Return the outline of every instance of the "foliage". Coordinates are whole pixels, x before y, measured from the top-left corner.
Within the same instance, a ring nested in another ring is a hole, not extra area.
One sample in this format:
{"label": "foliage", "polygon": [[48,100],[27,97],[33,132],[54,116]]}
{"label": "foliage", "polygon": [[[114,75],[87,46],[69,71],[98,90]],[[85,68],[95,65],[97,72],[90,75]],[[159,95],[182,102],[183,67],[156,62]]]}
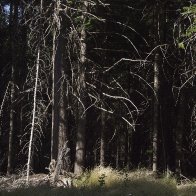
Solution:
{"label": "foliage", "polygon": [[185,45],[192,45],[193,42],[194,44],[196,33],[196,5],[194,4],[183,8],[181,13],[182,17],[182,20],[180,25],[182,28],[182,33],[180,37],[181,41],[178,43],[178,47],[181,49],[185,49]]}
{"label": "foliage", "polygon": [[185,36],[189,37],[193,36],[196,32],[196,4],[194,4],[188,7],[184,7],[182,14],[183,16],[188,17],[188,18],[190,21],[190,25],[187,27]]}

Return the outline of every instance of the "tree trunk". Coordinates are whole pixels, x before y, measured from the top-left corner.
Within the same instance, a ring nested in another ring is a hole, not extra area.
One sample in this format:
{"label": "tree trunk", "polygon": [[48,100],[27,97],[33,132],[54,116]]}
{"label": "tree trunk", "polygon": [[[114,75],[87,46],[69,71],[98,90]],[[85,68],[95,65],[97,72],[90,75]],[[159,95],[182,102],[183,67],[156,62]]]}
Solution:
{"label": "tree trunk", "polygon": [[[76,136],[76,151],[75,158],[74,173],[76,174],[80,174],[84,171],[85,157],[86,130],[86,114],[85,110],[86,102],[86,92],[85,75],[86,55],[86,33],[85,24],[84,26],[86,19],[84,15],[82,17],[83,22],[80,41],[81,41],[80,46],[80,63],[78,67],[78,74],[79,72],[78,81],[78,92],[81,103],[78,103],[78,124]],[[87,1],[84,1],[83,11],[87,11],[88,3]]]}
{"label": "tree trunk", "polygon": [[[10,110],[10,119],[9,140],[8,156],[7,169],[7,175],[10,175],[12,170],[12,157],[13,151],[12,153],[13,149],[13,140],[14,124],[14,111],[13,107],[14,91],[14,84],[12,79],[11,83],[10,96],[10,103],[11,101]],[[12,71],[12,78],[13,76],[13,69]]]}
{"label": "tree trunk", "polygon": [[158,142],[159,124],[159,54],[157,53],[155,54],[154,65],[154,91],[156,94],[156,96],[154,100],[154,105],[153,122],[153,172],[157,173],[158,169]]}
{"label": "tree trunk", "polygon": [[86,138],[85,140],[86,132],[86,114],[83,114],[84,111],[82,107],[80,106],[78,111],[79,119],[77,131],[76,138],[76,153],[75,158],[74,173],[76,174],[80,174],[84,171],[85,157],[85,146]]}
{"label": "tree trunk", "polygon": [[[34,87],[33,102],[32,119],[31,123],[30,136],[28,148],[28,155],[27,168],[27,172],[26,183],[29,184],[29,180],[30,170],[32,168],[30,168],[32,164],[32,160],[34,152],[33,146],[35,131],[36,121],[36,117],[37,111],[36,113],[37,107],[37,95],[39,84],[39,78],[40,64],[41,46],[41,34],[40,32],[41,30],[39,26],[38,27],[39,35],[38,33],[39,42],[37,46],[37,56],[36,60],[35,81]],[[41,0],[40,3],[40,13],[42,13],[43,5],[43,1]]]}
{"label": "tree trunk", "polygon": [[101,166],[105,166],[105,148],[106,144],[105,131],[105,112],[103,111],[101,111],[101,138],[100,143],[101,141],[100,146],[100,164]]}
{"label": "tree trunk", "polygon": [[14,110],[13,106],[15,90],[14,86],[15,78],[15,74],[16,60],[17,62],[16,55],[16,47],[15,49],[16,43],[16,39],[18,20],[18,0],[14,1],[11,1],[10,8],[10,25],[10,29],[11,47],[11,56],[12,62],[11,73],[10,92],[10,115],[9,138],[8,156],[7,171],[7,175],[10,175],[12,169],[12,165],[13,143],[14,121]]}
{"label": "tree trunk", "polygon": [[[63,38],[63,25],[62,25],[58,23],[58,28],[59,26],[58,32],[54,29],[53,36],[53,94],[52,121],[51,147],[51,160],[53,159],[58,160],[61,153],[60,151],[68,140],[68,134],[67,117],[66,113],[67,103],[66,92],[65,85],[66,87],[65,80],[66,62],[64,62],[63,55],[63,48],[65,45],[65,41]],[[67,153],[66,160],[62,159],[62,165],[61,169],[68,170],[70,166],[67,164],[69,164],[70,158],[68,154]],[[60,5],[60,1],[56,1],[55,7],[56,17],[60,17],[59,12]],[[60,21],[56,21],[54,22],[58,22]],[[64,158],[63,155],[62,158]]]}
{"label": "tree trunk", "polygon": [[60,76],[58,64],[57,63],[59,59],[57,55],[58,55],[58,52],[56,51],[58,47],[56,45],[56,36],[57,32],[55,30],[53,33],[53,56],[52,60],[53,64],[53,73],[52,96],[52,121],[51,140],[51,160],[53,159],[57,160],[58,152],[58,143],[59,121],[59,117],[58,106],[60,98],[59,87],[60,86],[59,81]]}
{"label": "tree trunk", "polygon": [[[65,64],[67,63],[63,62],[63,61],[62,56],[63,49],[62,47],[62,43],[64,43],[63,39],[62,38],[62,33],[60,33],[58,41],[58,47],[57,52],[61,54],[61,61],[58,67],[59,67],[60,71],[60,78],[61,78],[59,82],[60,84],[59,88],[60,98],[58,106],[58,110],[59,116],[58,121],[59,119],[58,126],[58,160],[60,155],[59,149],[60,150],[64,148],[63,147],[65,144],[66,143],[67,148],[68,146],[68,126],[66,110],[67,106],[67,100],[65,79]],[[70,155],[68,151],[65,158],[63,154],[62,161],[62,169],[68,171],[70,170]],[[63,63],[64,63],[64,67],[63,64]]]}
{"label": "tree trunk", "polygon": [[[59,121],[60,116],[59,111],[60,94],[60,90],[61,68],[62,64],[61,53],[61,44],[59,40],[60,39],[62,35],[58,35],[57,28],[57,22],[55,16],[54,19],[54,28],[55,28],[53,32],[53,53],[52,57],[53,69],[52,73],[53,75],[52,82],[53,80],[52,89],[52,122],[51,141],[51,160],[53,159],[57,160],[58,154],[59,134],[59,130],[60,124],[59,126],[60,119]],[[54,8],[54,12],[56,17],[59,17],[59,0],[55,2]],[[61,26],[59,23],[60,27],[58,28],[61,28]],[[59,29],[58,29],[58,30],[62,31]]]}
{"label": "tree trunk", "polygon": [[127,129],[125,131],[125,165],[128,170],[130,169],[131,162],[130,158],[131,154],[131,141],[130,141],[132,137],[132,133],[128,133],[133,131],[130,129],[132,128],[127,127]]}
{"label": "tree trunk", "polygon": [[120,153],[119,141],[119,137],[117,134],[116,143],[116,169],[119,169],[119,165]]}
{"label": "tree trunk", "polygon": [[34,88],[33,105],[33,112],[32,110],[33,116],[32,118],[31,129],[29,143],[28,150],[28,154],[27,171],[27,180],[26,178],[27,185],[29,182],[30,167],[31,165],[32,156],[33,152],[32,154],[33,148],[32,150],[33,144],[34,131],[35,125],[36,111],[37,101],[37,97],[38,83],[39,71],[40,52],[40,48],[38,48],[37,56],[36,67],[36,75]]}
{"label": "tree trunk", "polygon": [[183,155],[183,147],[182,145],[184,124],[185,123],[186,105],[186,101],[185,97],[182,92],[182,94],[179,101],[179,106],[177,118],[177,122],[175,130],[176,138],[176,171],[179,175],[180,174],[182,169]]}

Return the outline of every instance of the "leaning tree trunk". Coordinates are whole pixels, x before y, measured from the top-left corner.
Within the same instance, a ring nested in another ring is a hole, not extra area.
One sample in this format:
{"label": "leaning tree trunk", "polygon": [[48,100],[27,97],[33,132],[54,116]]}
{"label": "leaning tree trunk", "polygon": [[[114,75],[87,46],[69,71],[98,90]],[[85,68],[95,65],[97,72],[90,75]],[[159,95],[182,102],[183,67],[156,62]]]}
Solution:
{"label": "leaning tree trunk", "polygon": [[[86,114],[85,110],[86,102],[86,91],[85,75],[86,55],[86,36],[85,21],[86,19],[84,15],[82,17],[83,23],[81,31],[80,44],[80,63],[78,67],[78,74],[79,72],[78,81],[78,95],[81,102],[78,103],[78,124],[76,136],[76,152],[75,156],[74,173],[76,174],[80,174],[84,171],[85,157],[86,130]],[[83,10],[85,12],[87,11],[88,3],[87,1],[84,1]]]}
{"label": "leaning tree trunk", "polygon": [[36,75],[34,88],[33,105],[33,109],[32,114],[33,112],[31,127],[29,143],[28,150],[28,154],[27,171],[27,177],[26,181],[28,185],[29,182],[29,179],[30,169],[32,157],[32,152],[33,140],[34,134],[36,113],[37,99],[38,82],[39,73],[40,59],[40,48],[39,46],[37,54],[36,69]]}
{"label": "leaning tree trunk", "polygon": [[[27,168],[27,172],[26,183],[29,184],[30,167],[31,167],[32,162],[33,148],[33,144],[35,131],[36,121],[37,99],[38,85],[39,79],[40,61],[41,47],[40,49],[41,44],[42,43],[38,43],[37,48],[36,69],[34,88],[33,101],[32,119],[30,132],[30,136],[28,148],[28,155]],[[40,3],[40,13],[42,13],[43,5],[43,0],[41,0]],[[40,31],[38,35],[39,41],[40,42],[41,42],[41,33]],[[38,23],[38,30],[41,31],[39,25]]]}

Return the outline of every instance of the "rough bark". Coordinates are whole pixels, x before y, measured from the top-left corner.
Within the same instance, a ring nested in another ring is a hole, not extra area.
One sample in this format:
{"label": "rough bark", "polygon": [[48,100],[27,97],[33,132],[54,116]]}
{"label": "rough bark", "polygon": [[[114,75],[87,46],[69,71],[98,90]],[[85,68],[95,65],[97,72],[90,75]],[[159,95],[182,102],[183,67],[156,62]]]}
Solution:
{"label": "rough bark", "polygon": [[[78,74],[79,72],[78,81],[78,92],[81,103],[78,103],[78,124],[76,136],[76,152],[75,156],[74,173],[76,174],[80,174],[84,171],[85,157],[85,152],[86,132],[86,114],[85,110],[86,102],[86,91],[85,75],[86,55],[86,37],[85,20],[85,16],[83,15],[82,17],[83,23],[81,31],[80,44],[80,63],[78,67]],[[88,2],[84,0],[83,11],[86,11],[88,6]]]}
{"label": "rough bark", "polygon": [[53,64],[53,74],[52,95],[52,122],[51,139],[51,160],[53,159],[57,160],[58,152],[58,125],[59,119],[58,106],[60,98],[59,87],[59,81],[60,75],[58,67],[57,68],[57,63],[59,59],[57,55],[58,55],[58,52],[56,50],[56,31],[54,31],[53,34],[53,60],[52,58]]}
{"label": "rough bark", "polygon": [[[68,140],[68,134],[67,117],[66,113],[67,103],[67,98],[66,91],[65,87],[67,86],[65,82],[66,82],[66,63],[63,58],[63,54],[64,54],[63,48],[65,45],[65,41],[63,38],[63,25],[61,25],[60,21],[56,21],[59,29],[58,28],[58,33],[56,28],[53,33],[53,97],[52,118],[52,125],[51,146],[51,160],[53,159],[58,160],[61,153],[62,152],[60,152],[64,145]],[[62,169],[67,170],[69,170],[69,166],[68,163],[70,160],[70,158],[67,154],[66,160],[62,160]],[[59,11],[60,7],[60,1],[57,1],[55,5],[55,13],[56,17],[60,17]]]}
{"label": "rough bark", "polygon": [[[52,61],[53,65],[52,76],[52,83],[53,81],[52,88],[52,121],[51,140],[51,160],[53,159],[57,160],[58,155],[59,131],[59,121],[60,123],[59,117],[60,119],[59,109],[60,93],[61,65],[62,67],[61,60],[61,44],[59,40],[60,40],[62,35],[58,35],[58,31],[61,29],[57,29],[57,25],[58,25],[60,25],[59,28],[61,28],[61,25],[59,24],[57,24],[56,18],[54,16],[54,24],[55,24],[53,32],[53,50]],[[59,1],[57,1],[54,6],[54,14],[58,19],[59,15]]]}

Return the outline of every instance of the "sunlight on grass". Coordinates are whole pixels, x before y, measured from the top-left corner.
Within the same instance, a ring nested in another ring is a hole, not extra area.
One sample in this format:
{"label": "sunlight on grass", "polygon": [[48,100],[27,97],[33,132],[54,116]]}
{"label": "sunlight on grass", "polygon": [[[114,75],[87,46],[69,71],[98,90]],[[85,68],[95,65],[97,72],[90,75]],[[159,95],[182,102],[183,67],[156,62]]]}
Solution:
{"label": "sunlight on grass", "polygon": [[166,178],[156,179],[152,176],[150,172],[146,170],[139,170],[132,172],[120,172],[109,167],[105,168],[101,167],[96,167],[94,170],[86,172],[81,176],[74,181],[75,188],[54,188],[46,186],[38,187],[32,187],[24,189],[18,189],[11,192],[0,192],[0,196],[55,196],[130,196],[128,195],[137,196],[196,196],[196,186],[181,186],[177,188],[176,184],[176,180],[172,178]]}
{"label": "sunlight on grass", "polygon": [[101,186],[108,187],[112,186],[113,184],[117,184],[123,182],[123,175],[118,172],[118,171],[113,169],[109,167],[106,168],[102,167],[96,167],[95,169],[89,172],[84,173],[84,175],[83,175],[75,181],[76,186],[79,187],[89,187],[89,188],[93,187],[97,187]]}

